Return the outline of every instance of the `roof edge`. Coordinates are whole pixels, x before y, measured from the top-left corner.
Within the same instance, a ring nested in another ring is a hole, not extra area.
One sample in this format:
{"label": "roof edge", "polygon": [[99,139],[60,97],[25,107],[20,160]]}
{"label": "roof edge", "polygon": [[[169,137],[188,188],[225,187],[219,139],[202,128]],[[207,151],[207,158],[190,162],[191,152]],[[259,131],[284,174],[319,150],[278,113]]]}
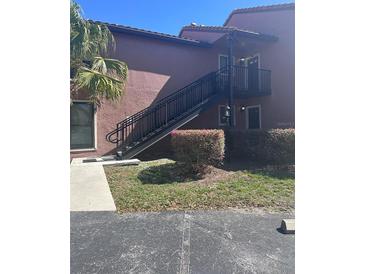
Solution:
{"label": "roof edge", "polygon": [[289,2],[291,3],[286,3],[270,5],[258,6],[255,7],[241,8],[233,10],[225,21],[223,25],[224,27],[228,23],[232,16],[236,14],[252,13],[261,12],[273,11],[284,10],[295,9],[295,2]]}
{"label": "roof edge", "polygon": [[211,43],[204,42],[197,40],[181,37],[179,37],[174,35],[156,32],[151,31],[132,27],[104,22],[98,21],[88,20],[91,22],[98,24],[102,24],[107,26],[111,32],[128,34],[135,35],[143,37],[148,38],[172,42],[188,45],[202,47],[211,47]]}
{"label": "roof edge", "polygon": [[219,26],[191,26],[187,25],[189,26],[184,26],[181,30],[179,35],[180,37],[184,30],[190,31],[200,31],[205,32],[226,33],[237,33],[241,35],[243,35],[248,38],[261,40],[266,41],[277,41],[278,39],[277,37],[272,35],[261,33],[256,32],[248,30],[240,29],[235,27]]}

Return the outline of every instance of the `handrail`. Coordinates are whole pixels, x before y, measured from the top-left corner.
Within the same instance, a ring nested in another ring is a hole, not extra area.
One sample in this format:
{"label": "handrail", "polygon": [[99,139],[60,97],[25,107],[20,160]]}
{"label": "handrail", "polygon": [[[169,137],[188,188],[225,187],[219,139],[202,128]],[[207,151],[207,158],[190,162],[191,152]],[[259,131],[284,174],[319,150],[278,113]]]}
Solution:
{"label": "handrail", "polygon": [[117,128],[106,135],[106,139],[110,142],[115,143],[117,143],[117,140],[110,138],[114,135],[119,131],[120,131],[120,128],[124,123],[127,127],[129,123],[137,122],[132,120],[137,119],[144,114],[148,114],[148,111],[152,112],[153,111],[157,108],[169,102],[167,101],[172,99],[175,98],[181,94],[187,89],[195,86],[204,80],[216,74],[218,75],[228,69],[226,68],[222,68],[222,69],[212,72],[209,73],[203,76],[197,80],[191,83],[169,95],[159,100],[155,103],[154,104],[143,109],[129,117],[126,118],[117,124]]}
{"label": "handrail", "polygon": [[157,101],[153,106],[154,106],[160,103],[160,102],[165,100],[177,94],[187,88],[195,85],[206,78],[207,78],[212,75],[216,73],[219,73],[222,69],[220,70],[216,70],[218,71],[211,72],[203,76],[197,80],[189,84],[175,92]]}
{"label": "handrail", "polygon": [[[227,92],[229,82],[228,73],[228,66],[207,74],[195,81],[157,101],[152,105],[143,109],[118,123],[115,129],[106,135],[106,139],[110,142],[115,143],[123,150],[127,150],[135,146],[153,136],[158,132],[176,122],[184,117],[206,102],[209,98],[218,93]],[[253,93],[257,94],[270,92],[271,88],[271,71],[263,69],[252,69],[245,66],[236,66],[233,67],[233,80],[232,84],[235,93]]]}
{"label": "handrail", "polygon": [[163,104],[165,100],[166,100],[172,97],[172,96],[176,96],[177,94],[181,92],[185,89],[189,87],[197,84],[198,82],[214,73],[217,73],[221,70],[216,70],[218,71],[211,72],[203,76],[197,80],[170,94],[163,98],[162,98],[152,105],[147,107],[127,118],[125,120],[132,117],[144,112],[152,108],[157,106],[159,104]]}

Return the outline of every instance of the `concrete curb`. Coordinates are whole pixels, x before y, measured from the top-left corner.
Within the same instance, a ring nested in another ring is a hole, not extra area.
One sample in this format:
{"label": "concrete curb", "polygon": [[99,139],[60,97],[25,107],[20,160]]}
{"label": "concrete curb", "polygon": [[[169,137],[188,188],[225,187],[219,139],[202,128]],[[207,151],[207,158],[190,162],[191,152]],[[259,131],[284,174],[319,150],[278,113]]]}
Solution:
{"label": "concrete curb", "polygon": [[295,219],[283,219],[281,223],[281,225],[280,229],[282,233],[287,234],[295,234]]}
{"label": "concrete curb", "polygon": [[86,158],[74,158],[71,163],[71,166],[76,166],[99,165],[119,165],[123,166],[134,165],[139,165],[141,161],[137,159],[121,160],[104,160],[101,158],[92,158],[94,159]]}

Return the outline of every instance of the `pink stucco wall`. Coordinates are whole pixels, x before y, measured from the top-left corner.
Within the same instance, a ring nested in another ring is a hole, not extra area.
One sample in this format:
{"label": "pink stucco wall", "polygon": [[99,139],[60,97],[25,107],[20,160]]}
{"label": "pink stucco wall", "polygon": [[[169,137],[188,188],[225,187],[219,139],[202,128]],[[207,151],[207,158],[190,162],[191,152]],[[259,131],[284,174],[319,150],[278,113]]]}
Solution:
{"label": "pink stucco wall", "polygon": [[[282,10],[233,14],[231,18],[227,23],[227,26],[234,26],[239,28],[277,36],[279,41],[272,43],[267,43],[259,44],[243,49],[235,46],[233,54],[237,57],[248,56],[256,54],[260,54],[260,67],[271,70],[271,77],[272,95],[247,99],[235,99],[234,105],[235,105],[236,129],[246,129],[246,111],[240,111],[241,106],[246,106],[261,105],[261,123],[263,129],[295,127],[295,26],[294,22],[295,18],[294,9]],[[207,111],[185,126],[187,128],[198,128],[202,127],[211,128],[218,127],[218,106],[214,106],[211,110]],[[206,32],[193,31],[185,32],[184,30],[183,34],[190,38],[196,38],[199,33],[206,39],[212,37]],[[223,47],[224,41],[220,41]],[[221,102],[221,104],[227,104],[227,102]]]}
{"label": "pink stucco wall", "polygon": [[99,156],[114,153],[115,145],[108,142],[105,139],[106,134],[114,129],[117,123],[131,115],[149,106],[156,100],[160,99],[206,74],[210,72],[218,69],[218,54],[225,53],[226,49],[221,47],[207,48],[185,45],[153,39],[139,37],[134,35],[115,33],[116,49],[111,57],[121,60],[127,63],[129,68],[128,79],[124,96],[120,102],[110,102],[106,101],[98,108],[96,114],[97,122],[97,146],[96,150],[90,151],[71,151],[71,157],[76,157]]}
{"label": "pink stucco wall", "polygon": [[234,14],[227,23],[227,26],[236,26],[236,27],[274,35],[278,37],[278,41],[260,49],[261,50],[256,52],[260,54],[261,67],[267,69],[271,70],[272,82],[272,96],[253,99],[241,103],[248,104],[261,104],[262,108],[262,122],[264,128],[290,127],[294,127],[295,119],[295,13],[293,8],[290,9],[273,11]]}

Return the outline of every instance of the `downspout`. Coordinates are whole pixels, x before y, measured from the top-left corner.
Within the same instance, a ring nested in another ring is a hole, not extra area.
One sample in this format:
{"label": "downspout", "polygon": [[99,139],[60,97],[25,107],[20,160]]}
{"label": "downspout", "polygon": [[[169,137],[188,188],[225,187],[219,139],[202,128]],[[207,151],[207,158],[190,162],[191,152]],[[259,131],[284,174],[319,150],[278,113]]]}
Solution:
{"label": "downspout", "polygon": [[229,114],[229,127],[225,128],[226,151],[225,154],[226,154],[225,159],[229,162],[231,161],[232,151],[232,141],[233,143],[232,136],[230,130],[233,126],[233,72],[233,66],[232,62],[233,52],[233,34],[230,30],[227,37],[228,47],[228,91],[226,96],[228,97],[228,106],[226,110]]}
{"label": "downspout", "polygon": [[228,45],[229,49],[228,60],[228,65],[229,69],[228,73],[229,77],[229,106],[230,110],[229,122],[229,126],[231,127],[235,126],[233,124],[233,82],[233,65],[232,61],[233,57],[233,32],[229,32],[228,35]]}

